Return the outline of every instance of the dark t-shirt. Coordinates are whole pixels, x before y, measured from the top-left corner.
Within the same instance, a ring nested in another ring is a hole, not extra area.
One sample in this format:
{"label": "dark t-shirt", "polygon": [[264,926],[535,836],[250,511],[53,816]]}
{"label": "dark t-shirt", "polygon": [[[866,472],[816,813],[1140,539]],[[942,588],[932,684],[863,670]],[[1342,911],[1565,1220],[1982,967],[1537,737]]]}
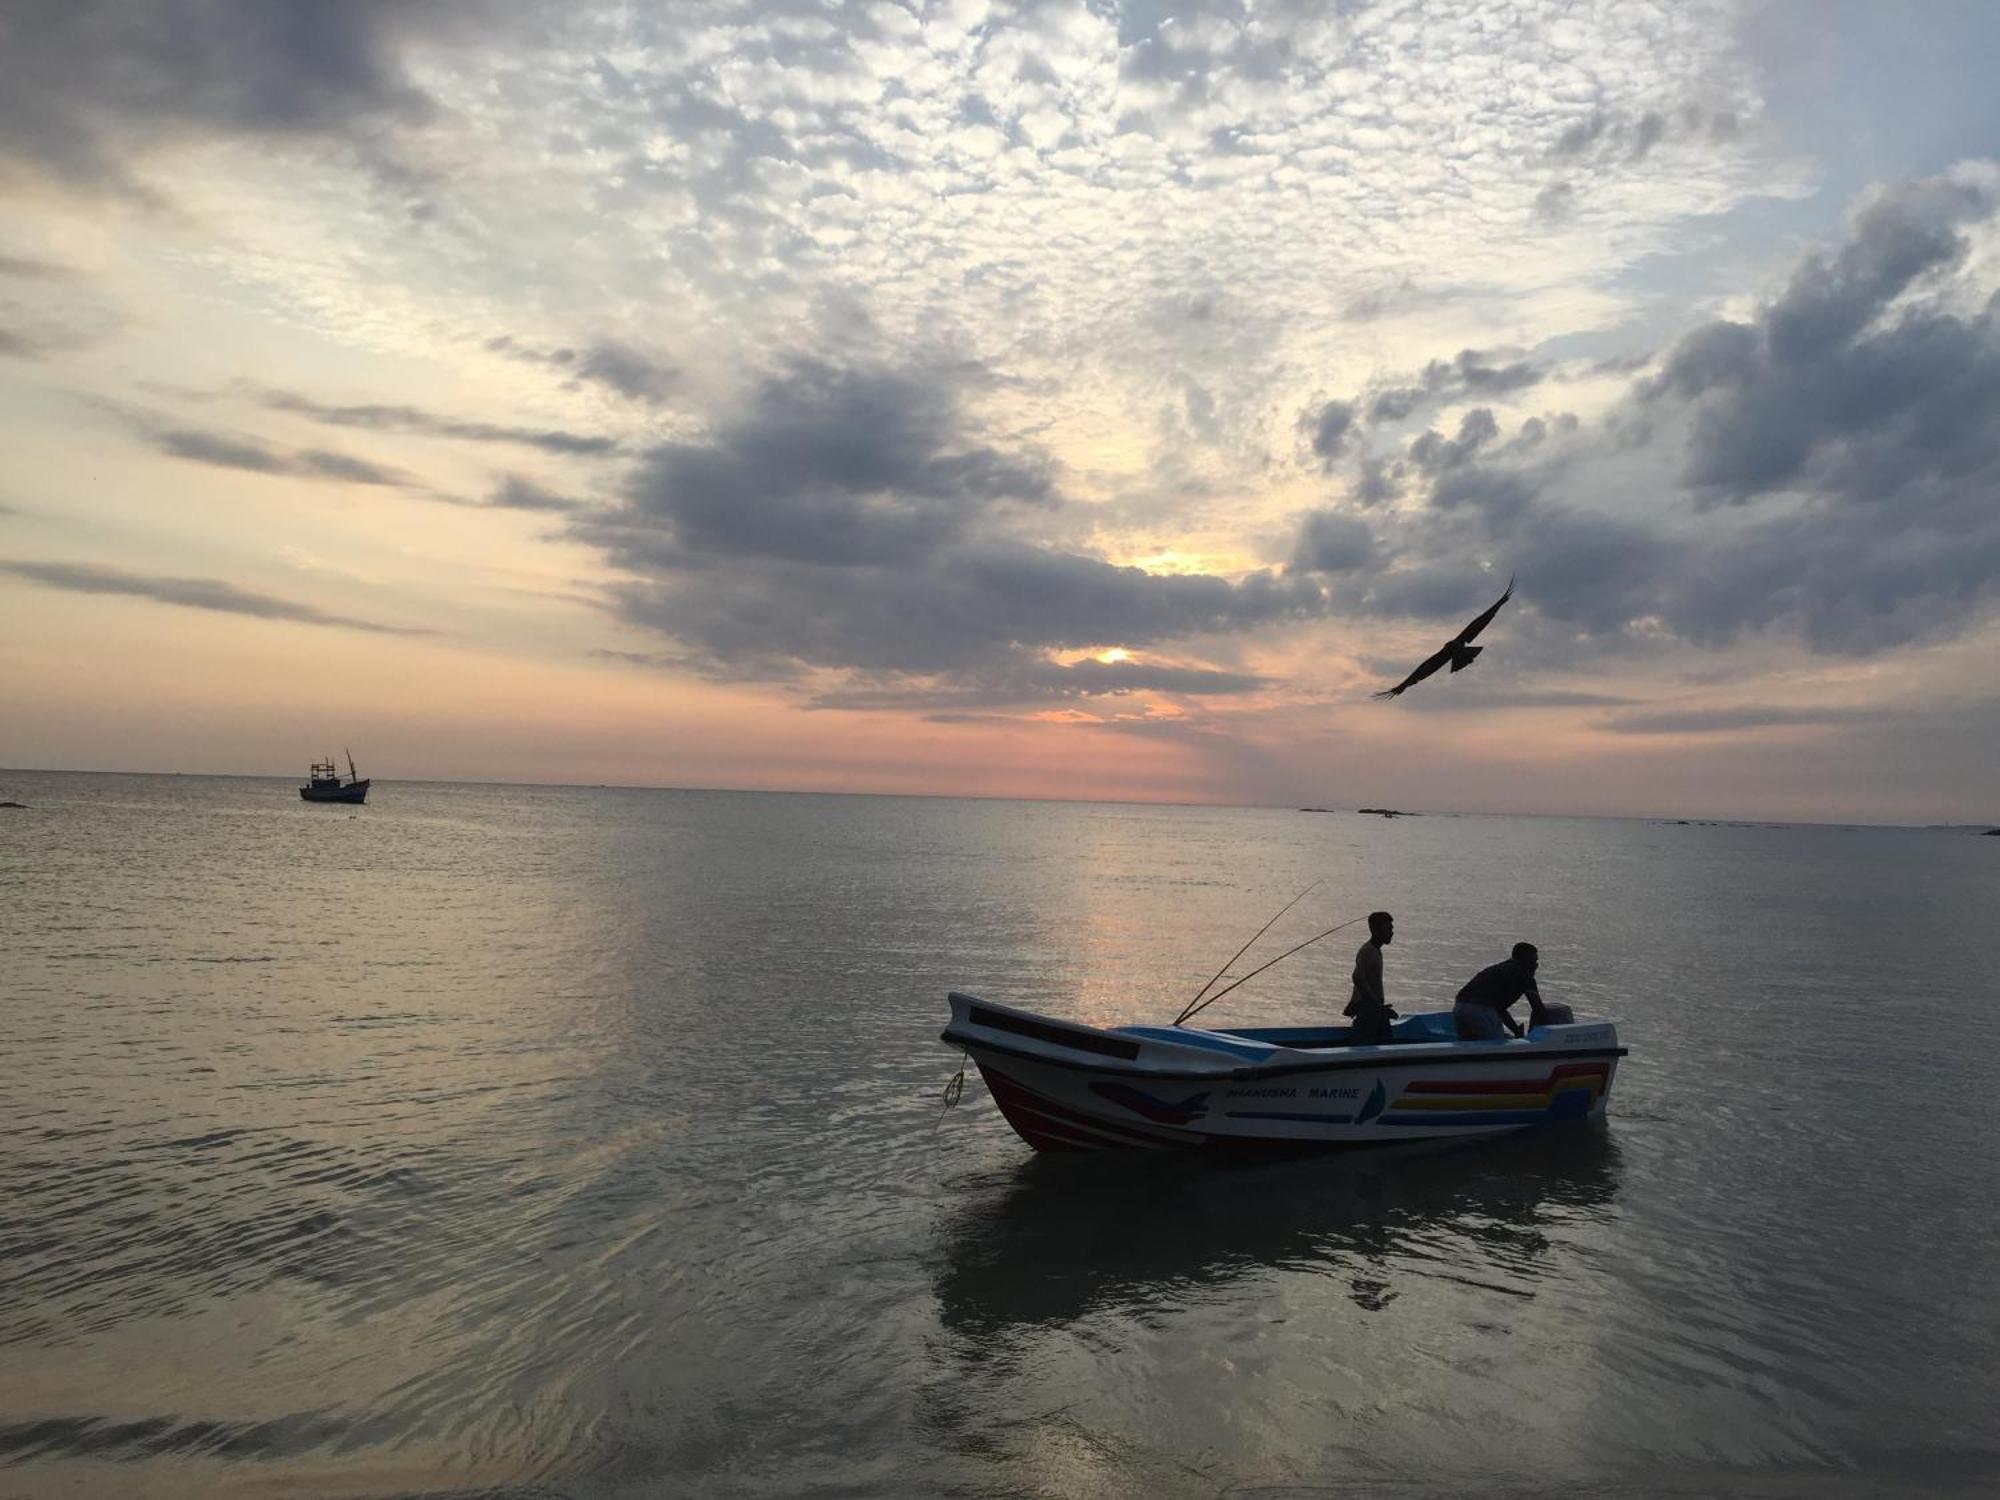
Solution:
{"label": "dark t-shirt", "polygon": [[1381,946],[1372,937],[1357,950],[1351,999],[1343,1009],[1343,1015],[1354,1017],[1385,1005],[1383,982],[1383,959]]}
{"label": "dark t-shirt", "polygon": [[1479,971],[1457,994],[1456,1003],[1488,1006],[1504,1014],[1523,994],[1529,999],[1532,1013],[1539,1014],[1544,1007],[1533,974],[1511,957]]}

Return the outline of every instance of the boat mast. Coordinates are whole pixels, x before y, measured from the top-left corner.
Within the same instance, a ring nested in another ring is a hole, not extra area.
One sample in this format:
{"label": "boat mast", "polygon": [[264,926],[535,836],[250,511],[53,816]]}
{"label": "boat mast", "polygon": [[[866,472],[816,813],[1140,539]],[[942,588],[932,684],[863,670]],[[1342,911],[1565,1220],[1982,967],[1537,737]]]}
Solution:
{"label": "boat mast", "polygon": [[350,781],[358,781],[358,773],[355,768],[351,753],[351,749],[344,748],[349,762],[350,772]]}

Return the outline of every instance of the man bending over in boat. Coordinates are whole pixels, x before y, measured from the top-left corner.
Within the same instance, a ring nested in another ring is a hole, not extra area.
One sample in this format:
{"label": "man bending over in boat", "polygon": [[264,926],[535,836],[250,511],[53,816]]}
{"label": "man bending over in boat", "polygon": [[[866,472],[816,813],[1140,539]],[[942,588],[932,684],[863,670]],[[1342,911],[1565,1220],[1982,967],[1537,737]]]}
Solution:
{"label": "man bending over in boat", "polygon": [[1355,1044],[1379,1044],[1391,1041],[1390,1026],[1397,1013],[1387,1005],[1384,990],[1382,949],[1393,941],[1393,916],[1385,911],[1375,911],[1368,916],[1369,939],[1358,949],[1353,974],[1353,994],[1342,1013],[1352,1018],[1351,1041]]}
{"label": "man bending over in boat", "polygon": [[1539,952],[1534,945],[1523,942],[1515,944],[1510,958],[1481,970],[1458,992],[1452,1014],[1456,1031],[1460,1040],[1502,1040],[1507,1033],[1520,1038],[1525,1030],[1510,1014],[1511,1005],[1525,994],[1530,1004],[1529,1026],[1547,1025],[1553,1018],[1540,996],[1535,979]]}

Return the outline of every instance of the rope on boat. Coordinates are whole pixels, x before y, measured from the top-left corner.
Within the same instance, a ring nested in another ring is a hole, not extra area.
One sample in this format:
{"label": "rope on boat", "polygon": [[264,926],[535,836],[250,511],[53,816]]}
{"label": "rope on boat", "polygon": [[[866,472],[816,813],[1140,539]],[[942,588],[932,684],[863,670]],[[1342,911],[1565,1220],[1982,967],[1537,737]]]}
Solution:
{"label": "rope on boat", "polygon": [[933,1123],[933,1134],[944,1117],[945,1113],[960,1102],[964,1091],[969,1055],[961,1049],[961,1062],[957,1071],[944,1087],[942,1099],[944,1104]]}

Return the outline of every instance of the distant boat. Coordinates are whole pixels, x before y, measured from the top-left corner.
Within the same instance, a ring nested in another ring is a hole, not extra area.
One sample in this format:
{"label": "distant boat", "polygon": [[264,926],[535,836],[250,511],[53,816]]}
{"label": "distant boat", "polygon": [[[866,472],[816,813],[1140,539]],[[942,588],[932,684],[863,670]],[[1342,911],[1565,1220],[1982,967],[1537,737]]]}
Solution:
{"label": "distant boat", "polygon": [[327,762],[312,764],[308,783],[298,790],[304,801],[355,804],[364,803],[371,782],[367,779],[358,778],[350,750],[347,754],[349,769],[348,779],[343,781],[331,756]]}

